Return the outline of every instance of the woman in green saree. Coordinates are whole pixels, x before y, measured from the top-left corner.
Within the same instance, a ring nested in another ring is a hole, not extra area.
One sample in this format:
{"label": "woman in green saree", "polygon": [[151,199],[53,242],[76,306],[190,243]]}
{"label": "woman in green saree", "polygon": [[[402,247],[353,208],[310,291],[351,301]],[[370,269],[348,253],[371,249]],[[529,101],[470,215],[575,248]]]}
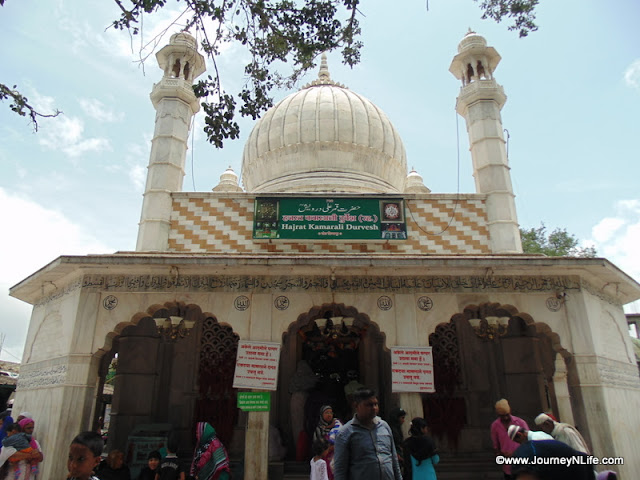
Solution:
{"label": "woman in green saree", "polygon": [[230,479],[230,466],[228,453],[223,445],[217,437],[215,429],[208,422],[198,422],[196,434],[197,442],[190,474],[198,480],[226,480]]}

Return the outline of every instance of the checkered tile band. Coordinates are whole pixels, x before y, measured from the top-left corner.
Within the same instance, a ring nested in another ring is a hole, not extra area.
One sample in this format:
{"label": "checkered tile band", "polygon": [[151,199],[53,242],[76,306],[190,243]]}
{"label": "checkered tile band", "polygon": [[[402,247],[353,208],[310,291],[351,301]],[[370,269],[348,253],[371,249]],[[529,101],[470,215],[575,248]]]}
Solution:
{"label": "checkered tile band", "polygon": [[169,239],[169,250],[175,252],[248,254],[300,253],[327,254],[343,253],[418,254],[485,254],[490,253],[485,204],[483,198],[461,198],[405,199],[408,240],[349,241],[289,240],[256,240],[252,239],[254,198],[246,195],[237,197],[221,196],[214,194],[180,195],[174,196]]}

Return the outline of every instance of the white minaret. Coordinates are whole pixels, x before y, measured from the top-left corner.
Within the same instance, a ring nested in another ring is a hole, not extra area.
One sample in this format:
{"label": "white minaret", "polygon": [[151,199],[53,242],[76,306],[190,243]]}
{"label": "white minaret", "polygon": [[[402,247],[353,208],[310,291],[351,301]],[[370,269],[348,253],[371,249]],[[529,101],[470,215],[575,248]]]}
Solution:
{"label": "white minaret", "polygon": [[503,89],[494,79],[493,72],[502,58],[493,47],[488,47],[485,38],[470,30],[458,45],[458,53],[454,58],[449,70],[454,76],[463,81],[456,105],[457,112],[465,118],[468,132],[477,193],[487,194],[487,213],[492,253],[522,253],[522,249],[509,166],[506,151],[500,112],[507,99]]}
{"label": "white minaret", "polygon": [[170,43],[156,53],[156,57],[159,65],[164,71],[161,81],[154,85],[150,98],[156,111],[155,128],[151,151],[137,242],[136,251],[167,251],[168,241],[172,204],[171,193],[182,189],[187,143],[192,117],[200,108],[199,102],[193,91],[193,80],[205,71],[204,57],[197,52],[196,40],[188,33],[182,32],[171,36]]}

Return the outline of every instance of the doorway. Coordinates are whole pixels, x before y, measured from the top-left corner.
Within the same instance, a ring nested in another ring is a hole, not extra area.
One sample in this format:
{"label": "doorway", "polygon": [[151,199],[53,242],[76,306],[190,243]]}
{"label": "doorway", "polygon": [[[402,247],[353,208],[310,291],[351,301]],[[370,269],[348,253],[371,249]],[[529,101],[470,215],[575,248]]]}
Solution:
{"label": "doorway", "polygon": [[365,386],[378,390],[381,412],[389,401],[391,393],[380,388],[384,385],[390,385],[390,353],[384,346],[384,336],[368,316],[342,304],[332,303],[314,307],[299,317],[284,334],[279,376],[278,405],[271,420],[278,428],[287,450],[287,459],[300,461],[307,460],[311,440],[319,419],[320,410],[323,405],[331,405],[335,415],[344,423],[352,418],[353,413],[350,396],[358,387]]}

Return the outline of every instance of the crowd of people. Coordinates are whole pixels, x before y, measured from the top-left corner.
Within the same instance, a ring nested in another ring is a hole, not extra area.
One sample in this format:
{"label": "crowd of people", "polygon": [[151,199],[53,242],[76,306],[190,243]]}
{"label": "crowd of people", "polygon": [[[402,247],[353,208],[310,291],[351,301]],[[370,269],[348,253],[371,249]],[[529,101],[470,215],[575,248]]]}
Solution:
{"label": "crowd of people", "polygon": [[[339,422],[324,414],[331,411],[329,406],[323,407],[313,448],[313,457],[311,461],[311,480],[414,480],[435,480],[439,454],[434,441],[429,434],[428,423],[422,418],[414,418],[410,421],[408,438],[404,439],[402,427],[407,413],[400,407],[393,409],[388,416],[389,424],[380,418],[378,401],[375,391],[360,388],[353,396],[355,413],[353,418],[340,427]],[[503,462],[503,473],[505,480],[617,480],[617,474],[609,470],[597,473],[586,457],[591,454],[586,441],[574,426],[560,422],[551,413],[543,413],[537,416],[534,421],[539,430],[531,430],[525,420],[512,414],[509,402],[502,398],[495,405],[497,419],[491,424],[490,433],[496,457],[518,457],[529,459],[529,463],[523,462],[514,467]],[[533,462],[534,457],[565,459],[573,458],[574,462],[548,461]],[[577,457],[585,457],[583,461],[575,462]]]}
{"label": "crowd of people", "polygon": [[35,425],[32,415],[28,412],[21,412],[15,421],[7,410],[0,415],[0,440],[1,444],[0,457],[0,480],[36,480],[39,470],[39,465],[43,460],[42,448],[33,436]]}
{"label": "crowd of people", "polygon": [[[570,424],[558,422],[551,413],[542,413],[535,418],[534,422],[541,431],[531,431],[525,420],[512,414],[511,408],[507,399],[500,399],[495,405],[496,419],[491,426],[491,437],[495,454],[504,458],[521,458],[531,460],[527,462],[521,462],[515,465],[503,464],[503,473],[505,480],[596,480],[617,480],[617,473],[610,471],[596,473],[586,458],[590,453],[587,443],[578,430]],[[544,461],[551,458],[568,460],[563,463],[559,461]],[[581,462],[569,462],[568,459],[574,459],[584,457]]]}
{"label": "crowd of people", "polygon": [[[177,455],[178,447],[175,436],[170,434],[163,452],[153,451],[148,454],[147,464],[134,479],[125,461],[125,455],[121,450],[113,449],[104,458],[104,441],[100,432],[90,431],[82,432],[74,438],[69,447],[67,466],[68,470],[67,480],[185,480],[189,478],[199,480],[228,480],[230,476],[230,465],[228,453],[217,437],[215,429],[207,422],[198,422],[196,430],[196,446],[190,467],[186,467]],[[0,414],[0,480],[46,480],[39,477],[39,465],[43,460],[42,449],[33,435],[35,424],[30,412],[22,412],[15,421],[8,411]]]}
{"label": "crowd of people", "polygon": [[353,393],[352,398],[355,412],[352,419],[342,425],[340,421],[334,418],[331,406],[326,405],[321,408],[320,417],[313,439],[310,480],[402,480],[404,471],[404,479],[427,480],[436,480],[434,465],[439,462],[439,456],[433,439],[429,436],[427,422],[422,418],[415,418],[411,421],[408,438],[404,440],[402,428],[407,413],[401,408],[395,408],[390,414],[388,423],[379,417],[379,405],[376,392],[366,388],[360,388]]}
{"label": "crowd of people", "polygon": [[[391,410],[388,423],[379,416],[379,405],[376,391],[360,387],[352,395],[354,414],[344,425],[335,417],[332,405],[323,405],[320,409],[311,447],[310,480],[435,480],[440,456],[425,419],[418,417],[411,419],[406,440],[402,428],[408,414],[400,407]],[[169,435],[165,452],[155,451],[149,452],[147,464],[135,479],[125,463],[123,451],[114,449],[103,459],[104,442],[100,433],[88,431],[75,436],[69,448],[67,480],[228,480],[231,476],[229,454],[217,436],[213,426],[205,422],[198,422],[196,430],[196,445],[190,468],[186,468],[177,455],[178,447],[175,436]],[[513,414],[508,400],[502,399],[495,403],[496,418],[489,429],[496,457],[519,458],[550,457],[565,458],[591,455],[586,441],[574,426],[560,422],[550,413],[542,413],[533,420],[539,430],[531,430],[525,420]],[[15,422],[8,411],[0,415],[0,480],[36,480],[43,457],[42,449],[33,435],[35,423],[30,412],[22,412]],[[596,473],[588,462],[574,463],[570,466],[551,462],[532,462],[512,466],[505,463],[502,468],[504,480],[617,480],[617,474],[612,471]]]}
{"label": "crowd of people", "polygon": [[[187,476],[199,480],[228,480],[230,476],[230,466],[229,457],[226,449],[217,437],[215,429],[208,422],[198,422],[196,429],[196,446],[192,459],[190,468],[186,468],[177,454],[179,446],[175,436],[169,434],[164,455],[159,451],[153,451],[148,454],[147,464],[135,479],[140,480],[186,480]],[[124,463],[123,453],[118,450],[112,450],[104,461],[100,461],[104,445],[102,437],[98,432],[86,431],[74,438],[69,448],[68,467],[69,475],[66,480],[132,480],[130,471]]]}

